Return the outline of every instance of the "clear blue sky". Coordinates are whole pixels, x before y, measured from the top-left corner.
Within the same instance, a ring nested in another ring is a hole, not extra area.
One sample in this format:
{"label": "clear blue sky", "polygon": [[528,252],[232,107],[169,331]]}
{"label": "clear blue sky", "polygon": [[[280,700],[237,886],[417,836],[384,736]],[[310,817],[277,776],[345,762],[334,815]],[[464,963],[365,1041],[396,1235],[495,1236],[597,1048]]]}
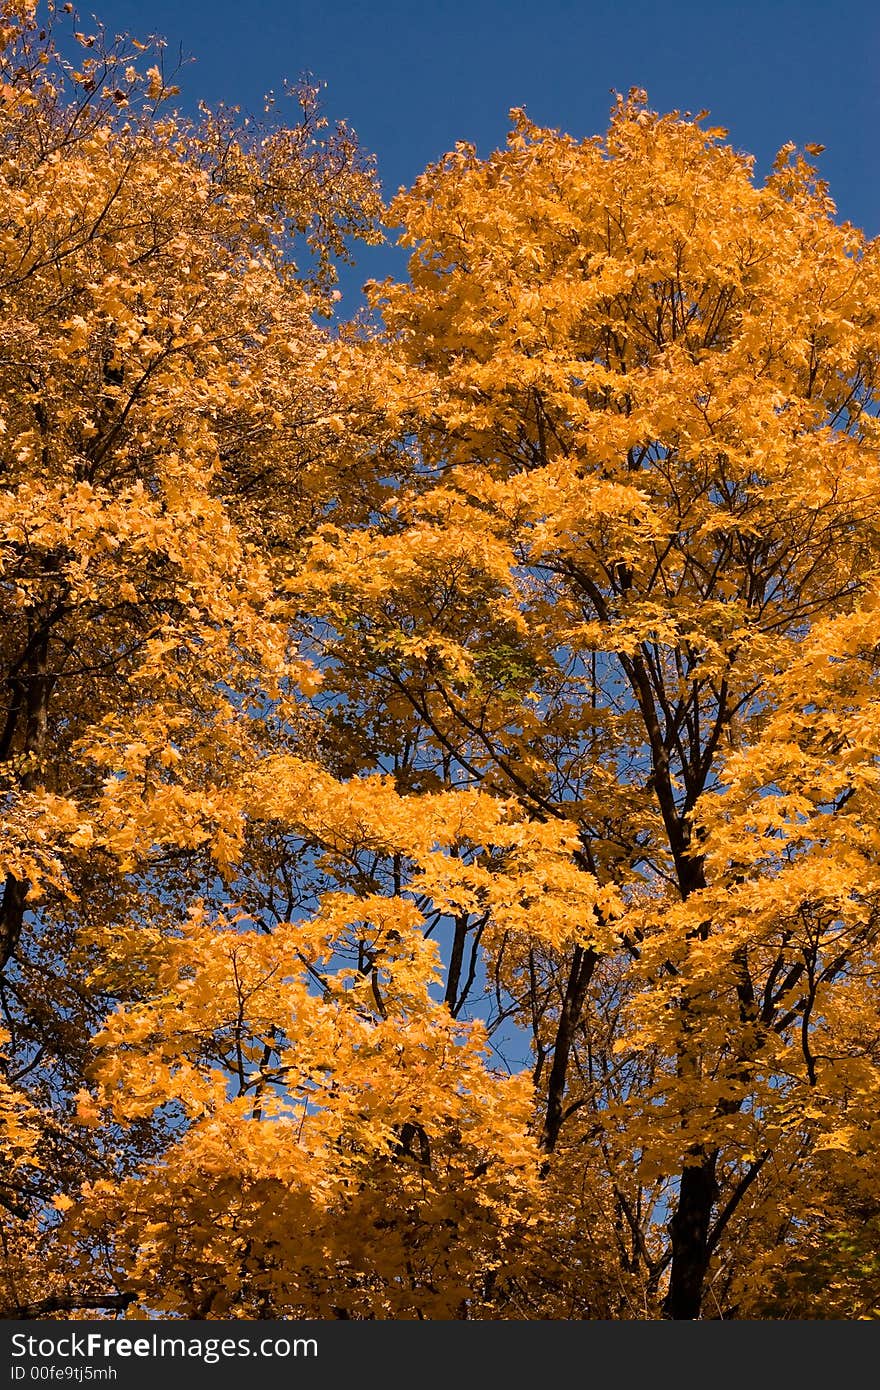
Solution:
{"label": "clear blue sky", "polygon": [[[820,164],[842,216],[877,236],[880,223],[880,0],[752,0],[739,4],[715,0],[621,0],[420,0],[169,0],[96,0],[81,9],[83,19],[93,10],[110,30],[164,34],[172,57],[180,46],[195,59],[183,72],[181,101],[189,108],[202,98],[260,111],[262,94],[307,71],[326,84],[327,114],[347,119],[376,156],[386,195],[412,179],[458,140],[472,140],[484,154],[504,141],[509,107],[524,106],[533,120],[583,138],[605,130],[613,90],[645,87],[654,109],[710,110],[713,123],[727,127],[734,146],[755,154],[762,174],[782,143],[816,141],[827,146]],[[359,279],[386,273],[398,262],[385,252],[362,257]]]}

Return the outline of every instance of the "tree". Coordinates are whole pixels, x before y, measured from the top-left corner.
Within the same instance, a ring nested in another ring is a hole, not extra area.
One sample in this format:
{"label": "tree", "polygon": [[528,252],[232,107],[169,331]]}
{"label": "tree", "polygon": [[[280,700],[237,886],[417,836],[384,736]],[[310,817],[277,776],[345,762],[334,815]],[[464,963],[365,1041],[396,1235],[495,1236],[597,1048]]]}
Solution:
{"label": "tree", "polygon": [[[191,127],[166,113],[172,91],[162,74],[161,51],[127,39],[110,45],[102,31],[74,36],[83,60],[75,67],[54,43],[51,8],[44,28],[28,4],[9,3],[2,14],[4,104],[0,124],[4,212],[0,243],[3,433],[0,521],[3,819],[0,937],[6,1041],[4,1204],[7,1306],[39,1308],[47,1215],[87,1178],[108,1179],[160,1150],[166,1125],[144,1122],[131,1137],[93,1137],[72,1119],[73,1098],[83,1085],[92,1034],[116,999],[148,991],[156,946],[199,884],[226,877],[243,835],[236,768],[259,745],[252,704],[312,673],[292,651],[268,563],[251,538],[254,501],[267,475],[296,472],[304,499],[294,526],[325,503],[326,478],[313,463],[333,437],[326,394],[298,369],[324,339],[311,316],[329,302],[333,258],[350,232],[369,235],[378,205],[372,171],[345,128],[325,132],[312,92],[303,90],[300,125],[252,132],[226,112]],[[64,1268],[49,1299],[71,1305],[104,1294]],[[289,256],[296,238],[315,268],[300,276]]]}
{"label": "tree", "polygon": [[439,778],[515,799],[532,822],[576,831],[571,863],[597,886],[592,919],[577,930],[545,908],[538,884],[516,932],[502,930],[476,894],[459,932],[478,938],[520,1026],[531,1031],[546,1167],[569,1192],[593,1182],[644,1305],[672,1318],[748,1313],[764,1265],[775,1272],[846,1223],[876,1160],[877,734],[877,246],[836,220],[828,191],[804,156],[786,146],[766,182],[700,118],[653,114],[638,91],[617,104],[607,138],[580,143],[517,117],[507,148],[484,160],[462,144],[398,198],[391,211],[412,251],[408,282],[373,287],[385,332],[353,351],[382,429],[399,440],[392,497],[382,513],[316,539],[303,591],[337,632],[329,650],[348,723],[394,708],[408,785]]}

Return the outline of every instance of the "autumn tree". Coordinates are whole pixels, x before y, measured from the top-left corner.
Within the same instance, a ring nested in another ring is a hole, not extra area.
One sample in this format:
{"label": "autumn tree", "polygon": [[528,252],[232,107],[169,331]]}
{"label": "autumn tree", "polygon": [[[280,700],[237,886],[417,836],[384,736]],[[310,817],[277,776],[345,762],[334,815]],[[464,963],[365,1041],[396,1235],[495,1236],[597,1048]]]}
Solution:
{"label": "autumn tree", "polygon": [[[307,383],[299,367],[322,339],[313,315],[328,305],[334,260],[350,234],[370,235],[377,204],[372,170],[346,129],[329,130],[309,89],[303,89],[300,124],[252,129],[231,113],[209,113],[195,126],[171,115],[160,46],[76,31],[55,42],[58,15],[11,2],[2,12],[0,293],[3,303],[0,559],[3,813],[0,957],[5,1025],[4,1300],[14,1309],[54,1306],[109,1306],[122,1295],[101,1276],[97,1290],[65,1272],[56,1292],[39,1245],[51,1207],[88,1178],[123,1173],[128,1162],[161,1152],[161,1125],[144,1124],[116,1147],[71,1121],[95,1029],[119,996],[136,997],[154,969],[149,941],[177,918],[201,883],[226,876],[242,837],[241,810],[231,771],[258,737],[251,704],[311,674],[292,651],[267,561],[252,541],[254,497],[266,476],[299,478],[303,505],[295,525],[327,499],[317,464],[329,436],[326,392]],[[112,970],[133,949],[125,981]],[[290,258],[299,241],[304,271]]]}
{"label": "autumn tree", "polygon": [[[447,1000],[461,1010],[460,968],[470,944],[484,955],[496,1022],[509,1012],[532,1037],[537,1129],[561,1212],[591,1189],[593,1216],[557,1226],[569,1268],[596,1268],[596,1231],[618,1267],[618,1316],[809,1315],[810,1269],[852,1294],[864,1221],[876,1223],[878,1052],[877,627],[878,597],[878,247],[843,223],[807,155],[784,147],[766,181],[700,117],[655,115],[637,91],[618,103],[606,138],[579,142],[516,117],[507,148],[484,159],[462,144],[398,197],[390,212],[411,251],[408,281],[373,287],[384,330],[339,357],[346,371],[358,360],[380,437],[397,439],[396,460],[376,462],[395,483],[383,511],[318,535],[299,585],[332,634],[325,648],[344,726],[377,729],[361,756],[392,760],[402,786],[465,785],[517,803],[531,823],[573,831],[572,867],[596,886],[588,918],[558,914],[536,874],[515,923],[497,921],[491,898],[506,855],[490,842],[475,847],[469,894],[458,899]],[[528,1296],[538,1317],[549,1295],[536,1279]],[[571,1288],[571,1306],[590,1317],[590,1298]]]}

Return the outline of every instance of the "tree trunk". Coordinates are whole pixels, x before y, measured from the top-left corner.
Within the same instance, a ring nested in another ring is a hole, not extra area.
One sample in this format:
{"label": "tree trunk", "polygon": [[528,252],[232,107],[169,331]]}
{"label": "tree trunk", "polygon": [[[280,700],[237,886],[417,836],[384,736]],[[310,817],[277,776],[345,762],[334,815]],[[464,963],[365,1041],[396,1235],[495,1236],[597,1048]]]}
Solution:
{"label": "tree trunk", "polygon": [[711,1215],[717,1196],[716,1170],[717,1155],[717,1151],[703,1157],[701,1162],[683,1168],[681,1177],[678,1202],[671,1224],[672,1259],[669,1288],[663,1305],[663,1316],[668,1319],[698,1319],[701,1311],[704,1282],[710,1257],[709,1238]]}
{"label": "tree trunk", "polygon": [[576,1028],[581,1016],[586,991],[597,961],[597,955],[593,950],[575,946],[555,1039],[541,1143],[542,1150],[550,1154],[556,1145],[563,1118],[563,1103],[570,1055]]}
{"label": "tree trunk", "polygon": [[[46,622],[33,644],[33,653],[25,671],[16,676],[13,700],[18,700],[18,691],[24,690],[25,729],[20,754],[26,759],[35,760],[21,773],[20,784],[25,791],[33,790],[42,783],[43,772],[40,762],[45,748],[48,718],[48,707],[53,681],[48,672],[49,626]],[[0,905],[0,971],[4,970],[16,950],[22,929],[27,895],[30,886],[27,880],[16,878],[11,872],[6,878]],[[18,716],[18,705],[13,705],[8,721],[8,738],[11,745]]]}

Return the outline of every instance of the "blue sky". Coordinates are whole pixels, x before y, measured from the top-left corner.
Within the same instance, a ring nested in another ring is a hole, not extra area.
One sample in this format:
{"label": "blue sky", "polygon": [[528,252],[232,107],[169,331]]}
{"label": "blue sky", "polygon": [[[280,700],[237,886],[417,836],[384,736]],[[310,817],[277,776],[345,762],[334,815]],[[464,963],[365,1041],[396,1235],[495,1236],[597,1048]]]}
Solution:
{"label": "blue sky", "polygon": [[[873,235],[880,233],[880,5],[874,0],[750,0],[740,4],[692,0],[620,0],[390,0],[211,0],[94,0],[81,14],[95,13],[112,30],[165,35],[172,55],[181,47],[196,60],[183,70],[181,102],[191,107],[201,98],[260,111],[262,94],[307,71],[326,84],[327,114],[348,120],[377,159],[386,195],[413,178],[460,139],[473,141],[484,154],[504,141],[509,107],[525,106],[532,120],[584,138],[605,130],[613,90],[644,87],[655,109],[710,110],[713,123],[727,127],[734,146],[757,155],[759,172],[765,172],[777,148],[788,140],[825,144],[820,164],[841,214]],[[363,255],[358,280],[386,272],[396,262],[376,252]]]}

